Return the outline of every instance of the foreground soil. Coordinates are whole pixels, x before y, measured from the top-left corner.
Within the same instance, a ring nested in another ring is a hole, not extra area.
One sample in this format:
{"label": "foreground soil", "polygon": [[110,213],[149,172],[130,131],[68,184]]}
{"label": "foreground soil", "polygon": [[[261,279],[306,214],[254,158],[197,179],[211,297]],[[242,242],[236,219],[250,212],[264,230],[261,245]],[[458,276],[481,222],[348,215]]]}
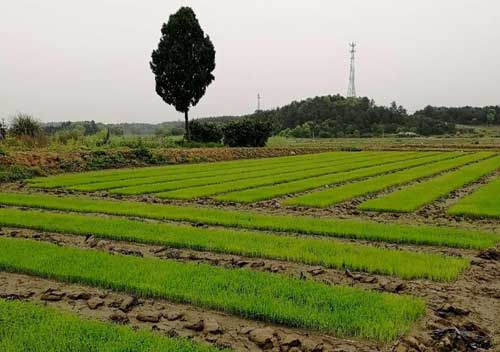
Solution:
{"label": "foreground soil", "polygon": [[[245,268],[296,277],[306,280],[317,280],[329,285],[340,284],[397,294],[410,294],[423,298],[427,304],[427,312],[408,335],[391,345],[385,345],[364,341],[338,338],[321,333],[288,328],[239,318],[221,313],[155,299],[145,299],[117,292],[107,291],[79,285],[68,284],[17,274],[0,272],[0,298],[19,299],[43,302],[48,305],[74,311],[86,317],[155,330],[169,336],[181,336],[207,342],[219,347],[229,347],[238,351],[398,351],[480,351],[492,350],[500,344],[500,325],[498,317],[500,304],[500,248],[479,252],[467,250],[453,250],[453,255],[469,257],[473,265],[454,283],[438,283],[425,280],[404,280],[393,277],[338,270],[287,262],[172,248],[98,239],[91,236],[77,236],[16,229],[3,228],[0,235],[45,241],[64,246],[72,246],[110,252],[119,255],[129,255],[170,259],[186,262],[199,262],[230,268]],[[412,249],[433,252],[432,248],[412,246]]]}

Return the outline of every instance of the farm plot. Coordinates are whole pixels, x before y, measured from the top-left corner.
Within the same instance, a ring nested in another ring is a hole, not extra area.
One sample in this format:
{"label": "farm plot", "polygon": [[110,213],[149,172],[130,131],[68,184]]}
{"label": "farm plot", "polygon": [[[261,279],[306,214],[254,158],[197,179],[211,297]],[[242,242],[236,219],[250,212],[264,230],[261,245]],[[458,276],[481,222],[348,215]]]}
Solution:
{"label": "farm plot", "polygon": [[[148,184],[110,189],[110,193],[130,195],[139,194],[144,194],[202,186],[221,184],[226,184],[232,181],[237,182],[244,182],[254,183],[258,177],[257,183],[266,180],[270,180],[293,179],[305,173],[323,174],[331,172],[346,165],[359,163],[368,160],[373,160],[374,155],[353,155],[349,157],[342,157],[325,161],[316,162],[312,161],[306,161],[289,165],[278,167],[261,166],[255,169],[251,168],[243,172],[233,173],[226,171],[216,176],[191,178],[186,180],[182,180],[166,182],[160,182],[153,184]],[[387,156],[387,158],[394,158],[394,156]],[[379,156],[383,159],[383,154]]]}
{"label": "farm plot", "polygon": [[137,186],[145,186],[145,193],[149,193],[148,188],[152,184],[165,185],[167,189],[169,184],[188,182],[203,184],[200,180],[206,180],[205,183],[208,184],[222,177],[228,180],[254,177],[266,172],[287,172],[299,170],[302,168],[321,167],[325,167],[343,160],[347,158],[358,159],[373,157],[362,153],[355,155],[344,154],[334,155],[325,155],[320,158],[312,158],[308,160],[274,164],[271,170],[268,164],[252,166],[247,166],[225,169],[217,169],[213,170],[210,167],[208,171],[196,172],[186,172],[181,170],[175,174],[171,174],[151,177],[131,178],[123,180],[115,180],[74,185],[65,188],[81,191],[88,191],[107,190],[120,188],[127,192],[131,193],[135,186],[140,190]]}
{"label": "farm plot", "polygon": [[[68,196],[62,197],[43,194],[9,193],[0,193],[0,204],[4,205],[86,213],[96,213],[162,220],[183,221],[248,229],[253,229],[314,235],[408,244],[416,244],[478,249],[492,247],[500,242],[500,237],[496,233],[477,230],[463,229],[442,226],[418,225],[406,225],[391,223],[381,223],[357,219],[318,218],[305,216],[275,215],[254,212],[217,209],[202,207],[152,204],[137,202],[97,199],[81,196]],[[21,216],[19,220],[10,217],[2,216],[0,220],[4,225],[13,224],[13,221],[24,221],[28,218]],[[43,226],[49,226],[46,221]]]}
{"label": "farm plot", "polygon": [[377,192],[385,189],[403,184],[417,179],[434,175],[438,173],[492,156],[493,153],[484,152],[464,156],[450,160],[446,160],[409,169],[369,179],[364,181],[352,183],[300,196],[286,200],[283,204],[290,205],[296,205],[316,207],[326,207],[357,197]]}
{"label": "farm plot", "polygon": [[24,211],[13,209],[0,209],[0,224],[6,226],[35,229],[45,231],[85,235],[91,234],[97,237],[170,246],[176,248],[186,248],[223,253],[237,254],[253,257],[276,259],[319,265],[332,268],[347,269],[398,276],[405,278],[424,278],[436,280],[453,280],[469,265],[467,260],[435,255],[396,250],[381,249],[369,246],[342,243],[329,239],[302,238],[253,232],[218,229],[199,229],[192,226],[150,223],[114,218],[50,213],[35,211]]}
{"label": "farm plot", "polygon": [[[215,352],[220,350],[205,345],[195,344],[179,338],[170,338],[164,337],[144,331],[135,331],[128,327],[118,326],[95,321],[81,319],[77,315],[43,307],[35,304],[17,301],[6,301],[0,299],[0,318],[2,322],[0,326],[0,350],[4,352],[37,351],[97,351],[101,352],[124,351],[135,351],[140,352],[157,351],[198,352]],[[5,322],[16,322],[11,324]]]}
{"label": "farm plot", "polygon": [[[418,153],[420,154],[412,154],[384,157],[383,155],[373,160],[358,163],[353,162],[340,165],[327,169],[314,170],[309,170],[287,175],[281,175],[259,178],[258,180],[229,182],[216,185],[207,185],[203,186],[186,188],[167,192],[163,192],[156,194],[159,198],[172,199],[191,199],[211,196],[219,194],[248,189],[253,189],[260,186],[285,184],[297,180],[306,181],[318,177],[330,178],[348,171],[362,169],[382,165],[388,167],[406,167],[405,165],[417,163],[423,164],[429,162],[433,159],[443,157],[440,155],[430,155]],[[213,198],[217,200],[230,200],[223,196]]]}
{"label": "farm plot", "polygon": [[[325,186],[362,184],[394,175],[411,180],[455,170],[461,170],[500,158],[491,153],[437,152],[336,152],[299,157],[121,170],[56,176],[30,182],[1,185],[0,193],[0,297],[22,298],[32,302],[42,301],[49,306],[73,310],[78,315],[67,318],[55,314],[66,314],[31,305],[27,311],[34,320],[32,327],[24,323],[24,311],[18,306],[9,311],[0,303],[0,350],[4,331],[18,343],[5,346],[17,351],[21,340],[36,344],[48,335],[70,345],[96,346],[100,350],[125,350],[120,343],[132,348],[138,343],[163,349],[194,351],[211,349],[174,338],[165,339],[159,335],[186,336],[220,347],[248,350],[388,350],[397,345],[410,350],[416,341],[427,350],[434,350],[447,341],[459,344],[446,331],[460,331],[463,336],[472,336],[468,329],[473,326],[482,340],[472,342],[482,346],[497,340],[498,329],[487,330],[495,319],[499,264],[494,260],[500,236],[490,223],[475,223],[472,218],[456,223],[446,216],[438,223],[419,214],[376,214],[342,206],[325,209],[280,206],[281,201],[244,205],[239,203],[288,195]],[[82,317],[111,321],[118,315],[132,326],[158,330],[152,334],[80,319]],[[170,191],[152,193],[149,197],[115,196],[112,191],[136,188],[130,195],[145,193],[157,186],[179,185]],[[140,320],[139,315],[161,313],[154,322]],[[443,337],[436,337],[434,326],[443,326]],[[64,326],[74,326],[69,334],[61,336]],[[80,338],[81,328],[91,333]],[[453,312],[475,312],[456,316]],[[184,199],[173,203],[168,197]],[[19,322],[10,317],[19,313]],[[55,294],[64,298],[51,301]],[[86,195],[78,192],[100,192]]]}
{"label": "farm plot", "polygon": [[306,191],[328,185],[351,181],[407,168],[437,161],[456,157],[460,155],[459,153],[424,154],[420,153],[420,158],[416,158],[409,160],[405,159],[388,164],[377,164],[358,168],[331,175],[325,175],[317,177],[312,177],[295,181],[282,183],[277,185],[255,187],[246,190],[229,192],[215,196],[214,199],[220,201],[245,203],[249,203],[266,200],[295,193]]}
{"label": "farm plot", "polygon": [[0,269],[7,271],[25,273],[67,282],[74,282],[138,294],[144,297],[159,297],[232,313],[245,317],[299,327],[334,332],[340,336],[356,336],[383,341],[389,341],[406,332],[412,323],[424,313],[424,303],[416,298],[366,291],[348,287],[332,286],[242,269],[225,269],[206,265],[180,263],[170,260],[151,259],[112,255],[97,251],[64,247],[28,240],[0,238],[0,244],[3,249],[0,253]]}
{"label": "farm plot", "polygon": [[476,191],[460,200],[448,210],[448,213],[452,215],[463,216],[500,218],[500,178],[497,177],[486,185],[482,186]]}
{"label": "farm plot", "polygon": [[[137,179],[145,179],[153,177],[177,176],[181,175],[185,177],[195,175],[202,175],[207,172],[217,172],[245,168],[249,169],[264,166],[277,166],[289,164],[300,163],[306,161],[335,159],[345,156],[352,156],[354,153],[340,152],[331,152],[312,155],[306,155],[276,158],[233,161],[214,163],[208,163],[184,165],[175,165],[141,168],[113,170],[106,170],[73,174],[67,174],[52,176],[45,178],[36,178],[28,181],[32,186],[40,188],[56,188],[96,183],[126,180]],[[374,154],[369,152],[360,152],[355,155],[369,155]]]}
{"label": "farm plot", "polygon": [[401,212],[411,212],[444,196],[451,192],[477,180],[484,176],[496,171],[500,168],[500,155],[487,160],[463,167],[453,172],[448,173],[421,183],[416,184],[395,192],[389,194],[383,197],[371,200],[361,204],[360,208],[367,210]]}

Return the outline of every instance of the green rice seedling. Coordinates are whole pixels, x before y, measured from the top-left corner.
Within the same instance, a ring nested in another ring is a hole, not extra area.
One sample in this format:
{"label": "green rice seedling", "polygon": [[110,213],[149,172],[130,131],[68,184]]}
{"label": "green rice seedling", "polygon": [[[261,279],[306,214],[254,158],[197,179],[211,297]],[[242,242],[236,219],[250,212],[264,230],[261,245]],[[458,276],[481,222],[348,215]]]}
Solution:
{"label": "green rice seedling", "polygon": [[75,314],[46,307],[36,304],[25,302],[0,300],[0,351],[5,352],[19,352],[23,351],[40,352],[96,351],[103,352],[130,351],[140,352],[163,351],[190,352],[215,352],[220,350],[212,347],[194,343],[184,339],[163,337],[144,330],[135,331],[128,327],[114,325],[97,321],[82,319]]}
{"label": "green rice seedling", "polygon": [[322,265],[333,268],[347,268],[374,273],[399,276],[403,278],[426,278],[434,280],[453,280],[468,266],[468,261],[444,256],[376,248],[371,246],[343,243],[329,239],[321,239],[279,235],[266,233],[224,229],[206,229],[185,225],[162,223],[146,223],[141,221],[83,215],[49,213],[37,211],[25,211],[14,209],[0,209],[0,224],[6,226],[20,227],[61,233],[87,235],[91,234],[98,237],[111,239],[171,246],[176,247],[265,258],[285,260],[309,264]]}
{"label": "green rice seedling", "polygon": [[[398,243],[403,243],[480,249],[492,247],[500,242],[500,235],[491,232],[442,226],[390,224],[359,220],[310,217],[306,216],[276,215],[245,211],[236,211],[203,207],[156,204],[137,202],[96,199],[82,196],[66,196],[62,197],[44,194],[6,193],[0,193],[0,204],[5,205],[87,213],[99,213],[135,217],[149,219],[180,221],[242,228],[306,234]],[[0,222],[9,220],[6,216],[0,216]]]}
{"label": "green rice seedling", "polygon": [[401,185],[420,178],[431,176],[436,174],[465,164],[483,159],[492,155],[492,153],[486,152],[474,154],[430,164],[404,170],[398,172],[380,176],[363,181],[352,183],[337,187],[331,188],[318,192],[314,192],[286,200],[283,204],[290,205],[297,205],[315,207],[328,207],[353,198],[381,191],[390,187]]}
{"label": "green rice seedling", "polygon": [[[412,185],[401,190],[393,192],[385,196],[367,201],[361,204],[360,208],[366,210],[397,212],[413,212],[421,207],[449,194],[449,193],[475,181],[484,176],[492,173],[500,168],[500,156],[499,156],[463,167],[453,172],[447,173],[427,181]],[[499,198],[498,194],[493,193],[488,196]]]}
{"label": "green rice seedling", "polygon": [[265,177],[253,180],[247,180],[228,182],[220,184],[185,188],[156,194],[159,198],[174,199],[190,199],[211,196],[217,194],[252,188],[265,185],[274,185],[289,182],[296,180],[302,180],[323,175],[328,175],[335,174],[346,171],[356,169],[382,164],[395,162],[402,159],[411,159],[412,157],[421,158],[420,154],[407,155],[395,157],[391,155],[387,158],[381,157],[374,160],[346,163],[335,165],[329,168],[306,170],[290,174]]}
{"label": "green rice seedling", "polygon": [[248,166],[228,169],[217,169],[213,170],[209,167],[207,171],[197,172],[184,172],[180,171],[175,174],[117,180],[80,184],[67,187],[69,189],[80,191],[94,191],[146,185],[167,183],[175,181],[189,181],[206,179],[208,184],[211,178],[226,177],[233,176],[235,180],[239,177],[244,178],[252,178],[247,174],[258,175],[269,173],[289,172],[301,169],[315,167],[325,167],[337,162],[339,162],[346,158],[373,158],[373,155],[368,155],[361,154],[353,156],[340,155],[335,158],[316,158],[311,160],[299,161],[292,163],[280,163],[270,168],[269,165],[264,165],[249,167]]}
{"label": "green rice seedling", "polygon": [[[277,166],[270,167],[269,165],[255,169],[248,169],[243,172],[238,168],[239,172],[234,173],[226,170],[222,173],[215,176],[205,177],[194,177],[189,176],[185,179],[174,181],[159,182],[152,184],[145,184],[134,186],[128,186],[117,188],[113,188],[109,193],[131,195],[140,194],[144,194],[201,186],[224,183],[227,182],[268,177],[276,177],[285,178],[293,175],[305,170],[313,170],[319,173],[322,171],[326,172],[333,167],[338,167],[347,163],[344,157],[339,159],[317,162],[311,161],[307,162],[295,163],[293,165]],[[363,156],[353,156],[354,159],[360,161],[373,158],[373,156]]]}
{"label": "green rice seedling", "polygon": [[[210,171],[221,170],[230,170],[236,168],[248,167],[249,168],[265,165],[278,165],[309,160],[334,158],[353,153],[341,152],[330,152],[328,153],[272,158],[240,160],[212,163],[186,164],[163,166],[148,167],[142,168],[105,170],[89,172],[58,175],[42,178],[36,178],[29,181],[32,186],[43,188],[50,188],[65,187],[74,185],[113,181],[136,178],[146,178],[156,176],[178,175],[180,174],[191,175],[197,173],[202,173],[210,169]],[[355,155],[366,154],[376,154],[373,152],[362,152]]]}
{"label": "green rice seedling", "polygon": [[476,191],[460,200],[448,210],[448,214],[459,216],[482,217],[500,218],[500,178],[497,177],[489,183],[481,187]]}
{"label": "green rice seedling", "polygon": [[145,297],[154,297],[222,311],[248,318],[261,320],[293,327],[308,328],[333,333],[339,336],[353,336],[388,342],[408,331],[414,321],[423,315],[426,307],[422,300],[404,295],[400,296],[341,286],[329,286],[310,280],[301,280],[264,272],[257,272],[245,269],[228,269],[202,264],[182,263],[171,260],[114,255],[98,251],[64,247],[48,243],[10,238],[0,238],[0,270],[27,274],[66,282],[83,284],[135,294]]}
{"label": "green rice seedling", "polygon": [[250,203],[265,200],[318,188],[327,185],[333,185],[338,183],[352,181],[393,171],[396,171],[441,160],[455,158],[460,155],[464,155],[461,153],[453,153],[427,154],[421,153],[421,158],[406,158],[401,161],[390,163],[375,164],[370,167],[362,168],[331,175],[302,179],[277,185],[258,187],[219,195],[213,198],[220,201],[227,201],[246,203]]}

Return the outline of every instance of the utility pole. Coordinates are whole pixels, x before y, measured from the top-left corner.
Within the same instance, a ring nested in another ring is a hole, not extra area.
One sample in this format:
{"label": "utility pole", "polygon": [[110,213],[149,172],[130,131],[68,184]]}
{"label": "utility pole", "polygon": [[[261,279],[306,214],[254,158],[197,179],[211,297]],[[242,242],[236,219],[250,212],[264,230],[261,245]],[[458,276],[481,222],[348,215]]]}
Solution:
{"label": "utility pole", "polygon": [[349,82],[347,94],[347,97],[356,97],[355,80],[355,48],[356,44],[354,42],[350,42],[352,43],[349,43],[351,56],[350,57],[350,65]]}

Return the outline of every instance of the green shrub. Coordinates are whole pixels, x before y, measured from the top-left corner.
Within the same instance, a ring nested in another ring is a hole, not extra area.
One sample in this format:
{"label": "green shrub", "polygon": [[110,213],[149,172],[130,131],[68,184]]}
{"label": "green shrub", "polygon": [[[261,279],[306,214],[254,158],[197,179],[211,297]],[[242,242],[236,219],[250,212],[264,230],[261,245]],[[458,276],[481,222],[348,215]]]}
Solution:
{"label": "green shrub", "polygon": [[9,133],[17,137],[30,137],[34,138],[40,135],[42,131],[40,122],[33,117],[27,114],[21,113],[13,118],[10,129],[9,128]]}
{"label": "green shrub", "polygon": [[223,129],[223,134],[224,144],[231,147],[264,147],[272,131],[272,126],[270,122],[265,120],[245,119],[229,122]]}
{"label": "green shrub", "polygon": [[219,125],[215,123],[209,122],[202,122],[194,120],[190,122],[191,141],[203,143],[220,143],[223,136],[222,131]]}

